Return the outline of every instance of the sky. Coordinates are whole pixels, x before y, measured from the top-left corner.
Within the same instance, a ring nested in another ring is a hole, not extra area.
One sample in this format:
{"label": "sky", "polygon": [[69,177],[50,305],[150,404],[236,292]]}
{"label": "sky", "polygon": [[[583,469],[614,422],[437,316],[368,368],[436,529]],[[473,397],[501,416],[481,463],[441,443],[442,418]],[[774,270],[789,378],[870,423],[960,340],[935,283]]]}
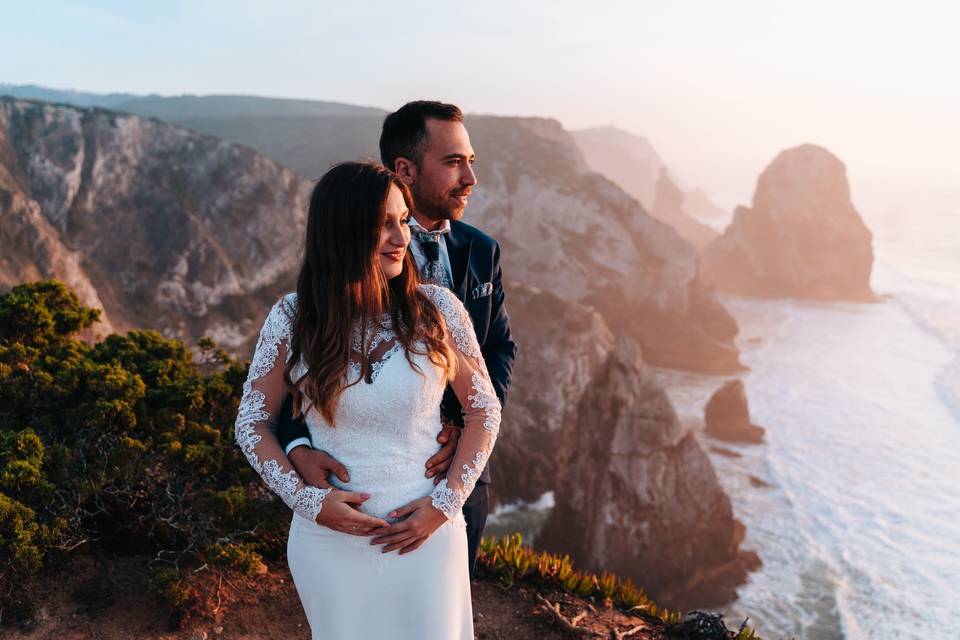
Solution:
{"label": "sky", "polygon": [[465,2],[412,1],[368,2],[202,0],[57,2],[0,0],[0,83],[31,84],[93,92],[243,94],[339,101],[392,109],[413,98],[435,98],[458,103],[466,112],[553,117],[569,129],[612,124],[648,138],[684,187],[702,187],[723,207],[749,205],[758,175],[781,150],[804,143],[824,145],[846,163],[855,204],[868,216],[933,215],[960,222],[960,43],[956,35],[960,6],[946,1],[903,2],[836,0],[631,1]]}

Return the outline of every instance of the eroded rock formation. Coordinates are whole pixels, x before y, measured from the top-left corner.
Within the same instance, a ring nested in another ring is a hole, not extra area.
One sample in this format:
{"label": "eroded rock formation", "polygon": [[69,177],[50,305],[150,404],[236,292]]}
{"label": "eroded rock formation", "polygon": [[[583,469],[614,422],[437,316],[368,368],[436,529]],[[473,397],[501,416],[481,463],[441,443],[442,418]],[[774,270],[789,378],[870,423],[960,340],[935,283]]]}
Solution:
{"label": "eroded rock formation", "polygon": [[705,271],[719,289],[731,293],[762,297],[795,297],[829,300],[872,301],[876,298],[869,285],[873,259],[871,233],[852,204],[845,166],[837,157],[822,147],[807,144],[781,152],[760,176],[751,207],[738,207],[728,228],[704,250],[702,262]]}

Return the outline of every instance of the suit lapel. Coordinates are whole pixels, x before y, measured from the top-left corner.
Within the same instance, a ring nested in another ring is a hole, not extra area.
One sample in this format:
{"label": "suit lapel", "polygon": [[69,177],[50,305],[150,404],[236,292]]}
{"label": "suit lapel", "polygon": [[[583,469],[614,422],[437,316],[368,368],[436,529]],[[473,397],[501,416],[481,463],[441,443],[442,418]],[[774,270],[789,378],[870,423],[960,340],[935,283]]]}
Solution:
{"label": "suit lapel", "polygon": [[450,258],[454,285],[454,292],[460,300],[465,302],[467,298],[468,275],[471,249],[472,249],[472,237],[468,238],[462,231],[458,223],[453,221],[450,233],[446,236],[448,253]]}

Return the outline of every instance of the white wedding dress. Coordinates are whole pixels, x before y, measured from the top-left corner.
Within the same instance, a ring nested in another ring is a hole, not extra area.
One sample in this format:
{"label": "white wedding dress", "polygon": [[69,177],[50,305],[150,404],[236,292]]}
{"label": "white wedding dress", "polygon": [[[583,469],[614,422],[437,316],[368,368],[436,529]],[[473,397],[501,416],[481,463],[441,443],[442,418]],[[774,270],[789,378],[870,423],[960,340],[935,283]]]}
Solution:
{"label": "white wedding dress", "polygon": [[[383,546],[371,546],[369,537],[351,536],[320,526],[315,521],[328,491],[305,485],[286,458],[275,436],[275,420],[286,394],[282,374],[287,355],[296,295],[288,294],[273,307],[262,328],[240,404],[235,438],[254,468],[294,512],[288,542],[288,562],[315,639],[473,639],[473,633],[465,524],[461,510],[493,448],[500,422],[500,405],[491,384],[467,310],[449,290],[431,285],[421,286],[445,320],[447,342],[456,358],[456,376],[450,381],[426,356],[410,354],[420,373],[411,366],[393,331],[389,315],[364,330],[356,326],[348,381],[360,379],[359,355],[364,348],[370,356],[371,375],[342,391],[332,428],[312,406],[303,406],[314,447],[326,451],[346,466],[351,482],[330,479],[336,488],[372,494],[360,509],[369,514],[390,521],[386,514],[418,498],[432,495],[432,504],[449,518],[418,550],[402,555],[382,552]],[[464,408],[464,427],[448,476],[435,487],[432,479],[424,477],[426,460],[437,451],[436,437],[441,429],[440,402],[449,381]],[[305,372],[302,361],[291,373],[295,381]]]}

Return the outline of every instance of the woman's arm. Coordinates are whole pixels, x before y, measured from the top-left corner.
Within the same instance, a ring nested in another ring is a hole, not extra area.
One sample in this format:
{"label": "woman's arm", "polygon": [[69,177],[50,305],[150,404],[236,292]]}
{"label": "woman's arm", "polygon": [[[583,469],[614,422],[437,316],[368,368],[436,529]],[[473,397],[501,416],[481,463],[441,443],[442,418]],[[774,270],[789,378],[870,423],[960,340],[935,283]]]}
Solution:
{"label": "woman's arm", "polygon": [[[283,370],[287,359],[294,306],[293,300],[289,296],[277,302],[271,310],[262,328],[244,387],[235,425],[236,441],[253,467],[271,489],[292,509],[304,518],[346,533],[364,535],[374,528],[387,525],[385,521],[363,514],[349,505],[358,505],[370,496],[334,490],[334,494],[327,498],[331,490],[305,484],[293,468],[283,451],[276,436],[276,417],[287,392],[284,382]],[[320,516],[325,500],[329,508]]]}
{"label": "woman's arm", "polygon": [[464,427],[451,465],[445,478],[440,481],[431,495],[432,505],[449,519],[461,512],[464,503],[472,491],[493,449],[501,421],[501,407],[487,370],[469,314],[458,298],[451,292],[441,287],[425,286],[424,290],[441,312],[447,325],[447,340],[456,360],[456,373],[450,384],[464,411]]}

